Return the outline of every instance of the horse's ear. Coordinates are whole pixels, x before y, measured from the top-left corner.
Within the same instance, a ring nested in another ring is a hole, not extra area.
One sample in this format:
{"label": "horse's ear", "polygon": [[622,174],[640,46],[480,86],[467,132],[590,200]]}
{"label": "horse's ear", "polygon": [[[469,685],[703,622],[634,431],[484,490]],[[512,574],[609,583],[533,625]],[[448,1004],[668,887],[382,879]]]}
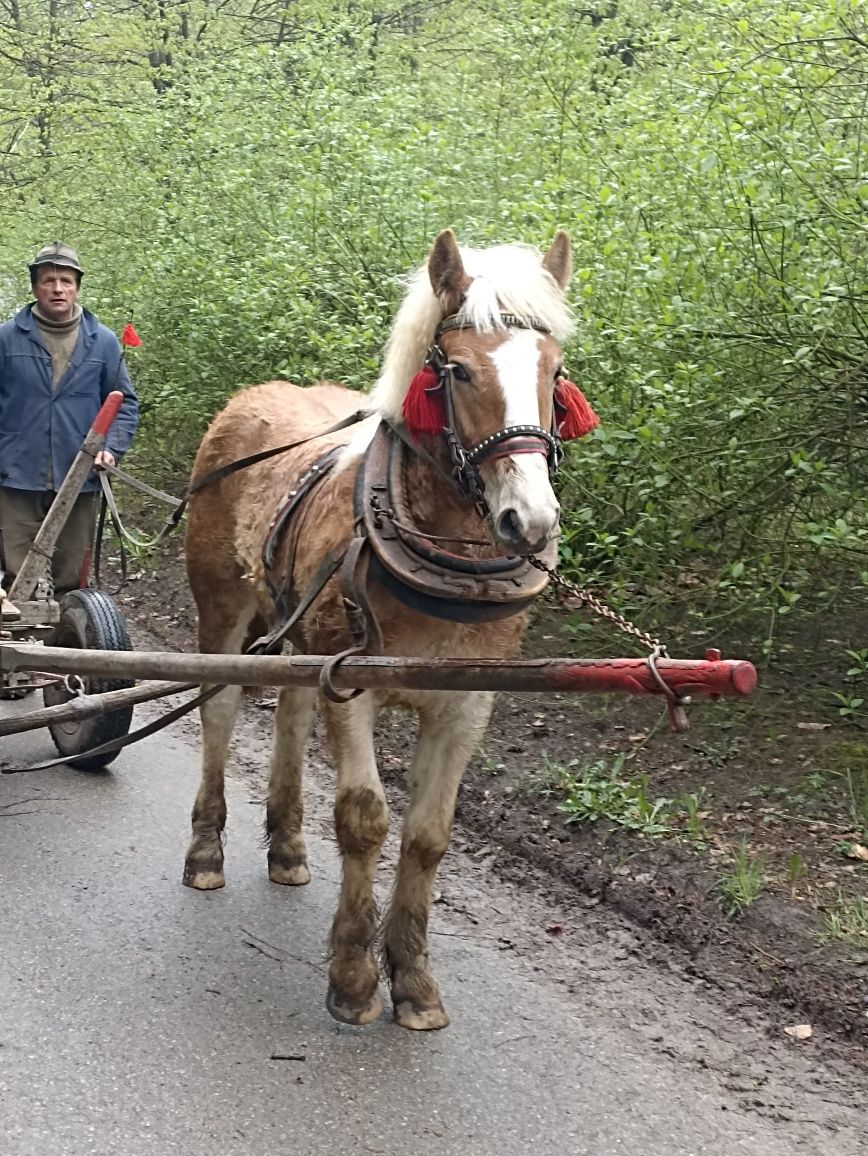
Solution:
{"label": "horse's ear", "polygon": [[451,229],[445,229],[438,234],[428,258],[428,273],[433,290],[449,315],[458,310],[463,300],[471,281],[465,271],[456,239]]}
{"label": "horse's ear", "polygon": [[572,261],[571,242],[568,234],[563,230],[558,230],[553,243],[542,259],[542,265],[552,276],[562,289],[566,290],[572,274]]}

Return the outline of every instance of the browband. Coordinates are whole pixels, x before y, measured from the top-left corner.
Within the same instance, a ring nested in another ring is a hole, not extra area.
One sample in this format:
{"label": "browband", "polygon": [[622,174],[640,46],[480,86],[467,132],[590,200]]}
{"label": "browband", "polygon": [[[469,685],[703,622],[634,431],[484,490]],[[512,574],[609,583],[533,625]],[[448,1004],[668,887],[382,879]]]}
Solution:
{"label": "browband", "polygon": [[[503,312],[498,315],[504,328],[514,328],[533,329],[543,333],[550,334],[550,330],[541,320],[532,317],[522,318],[515,314]],[[448,316],[440,322],[437,331],[438,335],[451,330],[467,328],[477,328],[476,324],[459,313]]]}

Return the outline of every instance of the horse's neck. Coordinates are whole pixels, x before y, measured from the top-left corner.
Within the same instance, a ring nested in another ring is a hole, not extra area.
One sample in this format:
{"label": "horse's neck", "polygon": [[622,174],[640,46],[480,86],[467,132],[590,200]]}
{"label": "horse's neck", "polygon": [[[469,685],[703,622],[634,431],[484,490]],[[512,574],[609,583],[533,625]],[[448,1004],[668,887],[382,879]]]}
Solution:
{"label": "horse's neck", "polygon": [[[417,528],[433,536],[462,538],[482,543],[490,542],[484,521],[466,499],[462,499],[452,482],[433,466],[413,452],[405,454],[403,473],[405,489],[405,500]],[[458,543],[445,542],[444,547],[458,554],[468,553],[467,548]],[[489,546],[486,552],[492,552]]]}

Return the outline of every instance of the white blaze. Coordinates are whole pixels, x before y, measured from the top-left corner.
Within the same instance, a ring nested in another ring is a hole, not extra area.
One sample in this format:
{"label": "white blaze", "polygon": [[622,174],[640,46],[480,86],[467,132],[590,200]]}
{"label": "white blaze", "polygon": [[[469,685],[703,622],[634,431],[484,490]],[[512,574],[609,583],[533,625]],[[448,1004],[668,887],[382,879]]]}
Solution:
{"label": "white blaze", "polygon": [[540,424],[537,390],[537,379],[542,337],[538,331],[527,329],[510,330],[508,338],[490,357],[497,370],[505,402],[505,426],[521,424]]}
{"label": "white blaze", "polygon": [[[523,453],[495,461],[481,467],[485,482],[486,497],[496,528],[499,517],[507,511],[512,511],[517,526],[528,543],[537,543],[551,536],[557,528],[559,507],[550,484],[546,454],[540,453]],[[537,384],[542,337],[536,330],[511,330],[507,340],[490,356],[498,373],[505,404],[504,426],[541,425]]]}

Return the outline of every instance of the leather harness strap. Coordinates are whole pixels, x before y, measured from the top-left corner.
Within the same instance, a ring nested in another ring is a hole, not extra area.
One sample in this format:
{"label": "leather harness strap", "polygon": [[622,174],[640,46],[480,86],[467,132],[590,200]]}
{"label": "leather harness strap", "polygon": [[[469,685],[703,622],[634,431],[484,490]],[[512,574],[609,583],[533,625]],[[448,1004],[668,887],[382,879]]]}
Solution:
{"label": "leather harness strap", "polygon": [[268,633],[257,640],[249,647],[246,653],[255,654],[274,654],[279,653],[288,634],[310,607],[328,582],[340,570],[349,542],[345,539],[340,545],[326,554],[304,593],[291,613]]}
{"label": "leather harness strap", "polygon": [[[266,582],[279,615],[289,614],[293,599],[292,579],[298,536],[299,521],[294,517],[299,511],[303,501],[330,472],[336,463],[339,454],[343,447],[339,445],[332,448],[314,462],[302,476],[278,508],[267,533],[261,554]],[[282,580],[278,585],[274,576],[276,556],[284,542],[286,546]]]}
{"label": "leather harness strap", "polygon": [[313,440],[338,432],[362,421],[372,415],[366,409],[360,409],[324,430],[318,431],[309,437],[264,450],[226,464],[191,482],[186,494],[167,521],[167,527],[172,530],[179,522],[191,496],[233,474],[265,460],[306,444]]}
{"label": "leather harness strap", "polygon": [[[293,573],[300,528],[300,517],[303,501],[332,470],[343,447],[335,446],[315,461],[284,500],[271,523],[262,551],[262,559],[266,580],[279,617],[278,625],[254,645],[255,653],[273,653],[281,648],[286,636],[309,608],[329,580],[338,571],[351,646],[328,659],[320,675],[321,690],[334,702],[343,702],[357,696],[361,691],[340,692],[333,684],[333,673],[344,658],[357,654],[381,654],[383,644],[382,633],[368,596],[368,569],[369,555],[367,534],[357,520],[354,534],[327,556],[290,614],[290,609],[296,598],[293,582]],[[278,584],[275,572],[276,557],[283,552],[282,579]]]}
{"label": "leather harness strap", "polygon": [[333,702],[347,702],[364,692],[361,687],[346,692],[338,690],[333,683],[334,672],[346,657],[363,654],[376,655],[382,654],[383,638],[379,623],[368,598],[368,569],[370,558],[369,540],[363,532],[352,539],[343,560],[340,575],[343,603],[349,629],[353,642],[351,646],[327,659],[322,668],[319,681],[322,692]]}

